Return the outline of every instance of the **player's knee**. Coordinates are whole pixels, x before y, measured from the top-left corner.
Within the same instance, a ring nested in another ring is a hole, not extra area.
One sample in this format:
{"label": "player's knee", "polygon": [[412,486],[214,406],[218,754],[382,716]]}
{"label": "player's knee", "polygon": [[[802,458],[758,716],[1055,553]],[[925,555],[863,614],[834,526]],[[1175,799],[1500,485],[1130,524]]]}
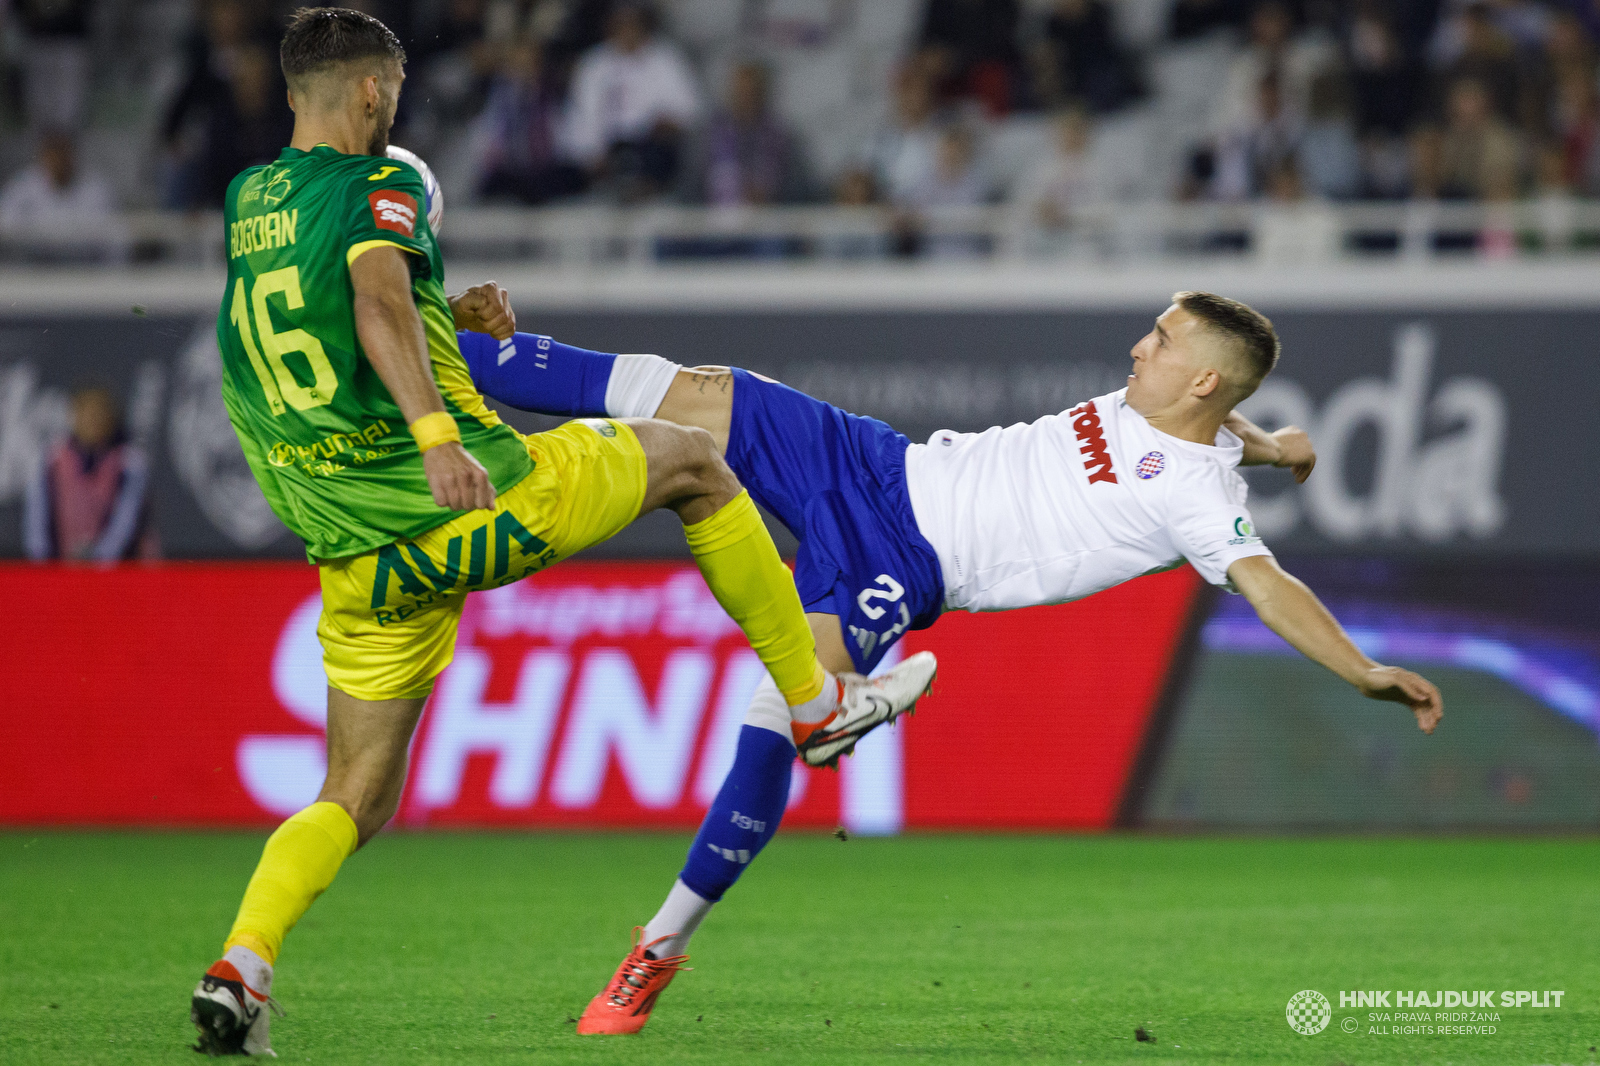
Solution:
{"label": "player's knee", "polygon": [[676,427],[681,435],[678,450],[681,460],[681,472],[687,492],[692,495],[705,495],[727,490],[730,484],[737,486],[737,481],[721,454],[711,433],[701,427]]}

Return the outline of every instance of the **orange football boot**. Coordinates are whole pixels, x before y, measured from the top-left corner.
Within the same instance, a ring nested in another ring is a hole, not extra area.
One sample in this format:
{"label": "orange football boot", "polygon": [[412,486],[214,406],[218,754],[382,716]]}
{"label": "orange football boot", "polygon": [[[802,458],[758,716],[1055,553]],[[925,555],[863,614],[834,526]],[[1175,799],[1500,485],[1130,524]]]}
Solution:
{"label": "orange football boot", "polygon": [[662,937],[648,944],[643,943],[644,927],[634,927],[634,945],[606,987],[592,999],[577,1024],[577,1034],[585,1035],[638,1033],[648,1021],[657,999],[690,956],[682,955],[659,959],[647,958],[646,951],[670,937]]}

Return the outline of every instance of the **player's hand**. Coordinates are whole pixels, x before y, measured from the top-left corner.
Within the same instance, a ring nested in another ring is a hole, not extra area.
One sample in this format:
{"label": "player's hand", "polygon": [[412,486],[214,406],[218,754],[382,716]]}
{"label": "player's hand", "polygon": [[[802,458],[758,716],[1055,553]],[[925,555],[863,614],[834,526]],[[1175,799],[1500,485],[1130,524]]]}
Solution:
{"label": "player's hand", "polygon": [[516,328],[515,314],[511,306],[509,292],[492,280],[471,288],[450,300],[456,329],[489,334],[498,340],[503,341],[513,336]]}
{"label": "player's hand", "polygon": [[1280,456],[1273,466],[1290,468],[1297,483],[1305,483],[1316,463],[1316,453],[1306,432],[1295,426],[1287,426],[1274,431],[1271,435],[1278,443],[1280,450]]}
{"label": "player's hand", "polygon": [[423,454],[424,469],[433,498],[438,505],[455,510],[493,509],[495,505],[495,491],[484,466],[458,442],[451,441],[432,448]]}
{"label": "player's hand", "polygon": [[1357,684],[1360,693],[1369,698],[1407,704],[1413,712],[1419,728],[1426,734],[1431,734],[1443,716],[1442,697],[1435,685],[1416,673],[1398,667],[1376,666],[1366,672]]}

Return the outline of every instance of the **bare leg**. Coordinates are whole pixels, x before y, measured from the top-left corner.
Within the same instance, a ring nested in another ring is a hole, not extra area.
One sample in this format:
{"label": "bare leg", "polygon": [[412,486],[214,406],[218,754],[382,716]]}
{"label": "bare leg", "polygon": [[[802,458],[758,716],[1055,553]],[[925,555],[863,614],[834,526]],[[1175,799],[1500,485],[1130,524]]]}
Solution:
{"label": "bare leg", "polygon": [[641,513],[664,507],[675,510],[686,526],[702,522],[725,506],[741,492],[742,488],[724,459],[710,431],[702,427],[676,424],[661,419],[627,419],[645,452],[648,466],[647,485]]}
{"label": "bare leg", "polygon": [[382,701],[364,701],[330,687],[328,691],[328,725],[327,732],[328,772],[317,801],[338,803],[350,816],[358,828],[358,845],[363,845],[391,819],[397,811],[406,777],[409,744],[426,699],[401,699]]}
{"label": "bare leg", "polygon": [[835,674],[851,672],[855,667],[843,639],[841,624],[837,615],[817,612],[805,615],[815,641],[818,659],[825,669]]}
{"label": "bare leg", "polygon": [[655,418],[684,426],[698,427],[711,433],[718,454],[725,454],[730,431],[734,380],[730,368],[717,366],[700,366],[679,371],[655,414]]}

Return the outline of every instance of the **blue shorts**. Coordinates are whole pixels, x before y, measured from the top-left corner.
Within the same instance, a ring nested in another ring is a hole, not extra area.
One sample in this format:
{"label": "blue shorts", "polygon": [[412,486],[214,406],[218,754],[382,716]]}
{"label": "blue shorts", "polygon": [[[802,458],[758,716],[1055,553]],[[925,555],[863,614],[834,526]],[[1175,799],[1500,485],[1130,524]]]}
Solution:
{"label": "blue shorts", "polygon": [[755,501],[779,519],[799,541],[794,578],[806,611],[837,614],[856,670],[867,674],[905,631],[929,627],[943,610],[944,590],[937,553],[919,531],[909,498],[904,467],[908,439],[883,422],[850,414],[791,388],[736,368],[727,462]]}

